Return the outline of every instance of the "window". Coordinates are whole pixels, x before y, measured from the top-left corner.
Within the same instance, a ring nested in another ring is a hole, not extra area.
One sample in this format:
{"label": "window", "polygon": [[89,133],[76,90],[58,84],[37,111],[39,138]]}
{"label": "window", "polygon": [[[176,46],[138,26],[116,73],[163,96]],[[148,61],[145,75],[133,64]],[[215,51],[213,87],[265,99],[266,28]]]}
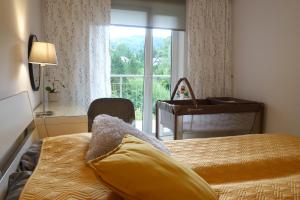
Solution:
{"label": "window", "polygon": [[135,108],[136,120],[136,126],[142,130],[143,109],[144,101],[144,84],[145,62],[145,42],[146,30],[143,28],[135,28],[125,27],[111,26],[110,31],[110,36],[111,62],[111,76],[112,96],[130,99],[134,104]]}
{"label": "window", "polygon": [[170,99],[171,86],[172,82],[172,72],[177,71],[177,70],[172,69],[177,66],[172,66],[172,51],[172,41],[174,41],[172,37],[174,31],[158,29],[150,29],[130,27],[111,26],[110,31],[110,37],[111,61],[112,65],[111,74],[112,96],[117,97],[128,98],[134,103],[136,116],[136,127],[146,132],[151,133],[155,131],[155,102],[160,99]]}
{"label": "window", "polygon": [[170,99],[171,88],[180,75],[181,68],[184,66],[184,40],[185,20],[186,0],[112,0],[110,37],[111,39],[110,43],[112,63],[111,83],[113,97],[121,97],[130,99],[134,103],[136,115],[136,127],[150,134],[155,131],[155,102],[159,99]]}

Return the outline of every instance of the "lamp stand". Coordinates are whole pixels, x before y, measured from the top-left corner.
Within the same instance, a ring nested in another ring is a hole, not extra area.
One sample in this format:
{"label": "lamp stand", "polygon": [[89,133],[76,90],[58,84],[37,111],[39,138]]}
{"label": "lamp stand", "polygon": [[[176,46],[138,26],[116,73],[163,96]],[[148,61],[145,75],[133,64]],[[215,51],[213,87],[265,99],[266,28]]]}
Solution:
{"label": "lamp stand", "polygon": [[50,116],[54,114],[53,113],[52,111],[46,111],[46,106],[45,101],[46,103],[45,90],[45,79],[44,74],[45,76],[44,71],[46,69],[44,69],[46,65],[45,64],[41,64],[40,67],[41,67],[42,81],[42,88],[41,86],[42,92],[42,104],[43,108],[42,112],[36,112],[36,117],[46,116]]}

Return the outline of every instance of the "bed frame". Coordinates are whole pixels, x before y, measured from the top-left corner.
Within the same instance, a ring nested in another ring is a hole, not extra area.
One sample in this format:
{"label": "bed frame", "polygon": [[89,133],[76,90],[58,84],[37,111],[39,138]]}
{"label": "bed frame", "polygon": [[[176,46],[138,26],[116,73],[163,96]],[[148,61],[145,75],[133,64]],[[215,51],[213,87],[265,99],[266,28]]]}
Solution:
{"label": "bed frame", "polygon": [[9,176],[11,173],[15,172],[18,166],[21,156],[25,153],[29,146],[33,143],[38,140],[38,135],[35,127],[31,104],[27,92],[23,92],[0,100],[0,199],[3,199],[6,195]]}

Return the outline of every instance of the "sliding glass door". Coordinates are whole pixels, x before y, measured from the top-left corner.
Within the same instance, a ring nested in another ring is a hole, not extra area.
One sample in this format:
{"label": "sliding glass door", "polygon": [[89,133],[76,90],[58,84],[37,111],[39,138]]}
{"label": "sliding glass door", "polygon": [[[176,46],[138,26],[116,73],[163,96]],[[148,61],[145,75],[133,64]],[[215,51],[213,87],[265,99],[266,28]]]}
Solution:
{"label": "sliding glass door", "polygon": [[170,97],[172,62],[172,31],[170,30],[151,29],[127,27],[115,26],[111,26],[110,33],[110,42],[112,71],[111,72],[112,97],[117,97],[128,98],[134,103],[136,116],[136,127],[148,133],[153,133],[155,130],[155,102],[159,99],[169,99]]}

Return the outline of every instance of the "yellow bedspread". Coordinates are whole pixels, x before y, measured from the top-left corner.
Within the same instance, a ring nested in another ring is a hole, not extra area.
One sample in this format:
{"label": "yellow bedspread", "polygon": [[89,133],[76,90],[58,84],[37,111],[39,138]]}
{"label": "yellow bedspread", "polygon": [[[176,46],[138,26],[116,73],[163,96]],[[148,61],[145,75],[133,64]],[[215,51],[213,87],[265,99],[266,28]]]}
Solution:
{"label": "yellow bedspread", "polygon": [[[184,163],[189,165],[211,185],[218,195],[220,199],[259,199],[263,200],[270,199],[300,199],[300,138],[291,135],[266,134],[262,135],[251,135],[203,139],[197,139],[165,142],[172,152],[172,156]],[[91,199],[108,200],[112,199],[117,200],[121,198],[114,194],[99,181],[92,171],[85,163],[84,158],[90,139],[90,134],[77,134],[44,139],[40,160],[35,171],[26,185],[21,196],[20,200],[43,199]]]}
{"label": "yellow bedspread", "polygon": [[188,164],[201,176],[209,183],[218,194],[220,199],[259,199],[263,200],[270,199],[300,199],[300,137],[284,134],[257,134],[250,135],[216,138],[173,141],[165,142],[172,152],[173,156],[182,162]]}
{"label": "yellow bedspread", "polygon": [[82,134],[78,134],[54,137],[44,139],[40,156],[39,162],[33,174],[30,178],[22,192],[20,199],[25,200],[80,200],[78,199],[87,200],[117,200],[122,199],[116,195],[109,189],[101,183],[99,179],[95,176],[94,171],[86,165],[84,157],[88,147],[91,135],[87,132]]}

